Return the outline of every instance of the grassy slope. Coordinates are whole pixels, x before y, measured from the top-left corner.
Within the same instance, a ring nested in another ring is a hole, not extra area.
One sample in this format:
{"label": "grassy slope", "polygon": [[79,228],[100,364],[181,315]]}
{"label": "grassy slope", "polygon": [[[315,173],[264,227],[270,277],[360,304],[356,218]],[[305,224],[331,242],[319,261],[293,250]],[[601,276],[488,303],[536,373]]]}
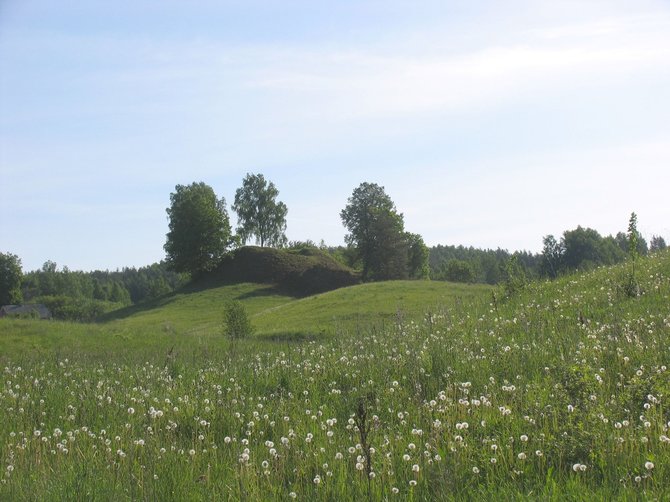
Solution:
{"label": "grassy slope", "polygon": [[64,322],[19,321],[1,320],[0,355],[19,352],[62,353],[79,350],[91,352],[128,351],[158,347],[162,350],[174,346],[221,344],[222,308],[228,300],[239,300],[245,305],[259,338],[310,338],[323,333],[331,334],[342,328],[354,328],[389,322],[400,312],[404,318],[418,319],[427,311],[457,308],[465,300],[477,297],[488,299],[492,288],[428,281],[393,281],[349,287],[297,300],[270,285],[245,283],[221,286],[172,294],[151,302],[110,313],[98,324],[84,324]]}
{"label": "grassy slope", "polygon": [[340,289],[302,299],[260,312],[251,318],[261,336],[279,337],[297,335],[313,336],[318,333],[333,333],[339,330],[366,329],[373,325],[379,326],[399,320],[418,319],[428,312],[436,312],[445,310],[460,309],[462,305],[476,299],[489,300],[492,288],[480,285],[466,285],[441,282],[419,281],[388,281],[390,282],[371,283]]}
{"label": "grassy slope", "polygon": [[155,347],[161,350],[174,346],[191,346],[195,343],[206,343],[210,336],[219,334],[222,315],[222,306],[229,300],[238,300],[243,302],[251,315],[264,310],[292,301],[292,297],[277,292],[272,286],[255,284],[237,284],[196,291],[189,291],[168,295],[156,300],[110,313],[98,324],[86,324],[57,321],[48,322],[42,321],[0,319],[0,355],[32,352],[43,353],[66,353],[81,350],[92,354],[113,351],[131,351]]}
{"label": "grassy slope", "polygon": [[[640,262],[639,276],[644,295],[628,298],[620,289],[627,264],[562,278],[554,282],[532,284],[516,298],[489,305],[463,302],[452,315],[436,316],[435,324],[407,323],[358,335],[355,331],[315,342],[280,345],[246,340],[233,349],[209,343],[210,354],[184,350],[168,363],[156,337],[151,352],[140,353],[129,366],[115,354],[99,364],[91,364],[82,352],[61,366],[58,353],[37,361],[23,360],[15,347],[1,353],[7,383],[0,394],[0,455],[15,467],[6,485],[0,485],[0,499],[65,499],[82,492],[100,500],[181,499],[287,500],[291,489],[303,500],[391,500],[390,486],[399,487],[398,500],[666,500],[670,489],[669,413],[670,252]],[[364,403],[369,418],[378,416],[369,438],[377,453],[371,458],[377,477],[371,484],[355,466],[360,452],[352,447],[362,439],[347,424]],[[308,302],[328,304],[334,313],[345,290],[275,308],[274,323],[301,322],[301,313],[320,311]],[[55,428],[79,433],[70,454],[46,454],[63,437],[50,437]],[[139,315],[88,329],[111,330],[154,325]],[[155,434],[146,434],[149,407],[159,406],[165,413]],[[395,312],[398,301],[371,294],[367,302]],[[1,321],[0,338],[14,337],[17,321]],[[102,428],[113,441],[109,454],[103,453]],[[250,453],[249,464],[240,468],[243,439]],[[271,438],[280,456],[275,459],[268,452],[267,440]],[[359,306],[367,285],[349,303]],[[175,431],[163,427],[170,419],[179,424]],[[259,309],[255,319],[260,323],[268,314]],[[142,338],[133,330],[128,346]],[[45,330],[65,326],[41,322]],[[134,442],[141,437],[147,444],[139,449]],[[281,445],[282,436],[290,439],[290,447]],[[265,460],[271,462],[267,475],[263,473]],[[128,454],[121,460],[117,448]],[[232,436],[230,446],[221,438]]]}

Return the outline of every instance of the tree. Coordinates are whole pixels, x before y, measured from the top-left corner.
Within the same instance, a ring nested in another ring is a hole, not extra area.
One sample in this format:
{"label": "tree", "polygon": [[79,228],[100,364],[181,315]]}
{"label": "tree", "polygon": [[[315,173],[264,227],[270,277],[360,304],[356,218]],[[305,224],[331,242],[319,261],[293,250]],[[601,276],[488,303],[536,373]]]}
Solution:
{"label": "tree", "polygon": [[540,274],[545,277],[548,277],[552,279],[556,278],[562,266],[563,255],[565,250],[562,242],[558,242],[553,235],[548,235],[543,238],[543,251],[541,256],[540,269]]}
{"label": "tree", "polygon": [[22,302],[21,284],[22,276],[21,260],[16,255],[9,253],[0,253],[0,305],[18,304]]}
{"label": "tree", "polygon": [[376,184],[363,182],[353,192],[346,207],[341,211],[340,216],[344,225],[350,233],[345,238],[346,243],[356,248],[358,256],[362,263],[362,274],[363,280],[377,279],[384,277],[388,278],[387,254],[392,252],[396,253],[396,259],[401,254],[397,248],[403,243],[403,252],[407,255],[403,226],[403,216],[397,212],[394,204],[382,187]]}
{"label": "tree", "polygon": [[254,331],[245,308],[243,304],[238,301],[230,301],[226,306],[224,312],[224,333],[230,338],[235,339],[244,338],[251,335]]}
{"label": "tree", "polygon": [[164,248],[167,255],[167,263],[172,270],[179,272],[186,272],[196,276],[211,270],[218,264],[233,241],[229,219],[225,206],[225,198],[217,199],[213,189],[202,181],[187,186],[177,185],[174,193],[170,194],[171,206],[166,209],[169,219],[169,230]]}
{"label": "tree", "polygon": [[621,261],[625,258],[625,254],[616,243],[615,239],[611,237],[604,238],[594,229],[579,226],[574,230],[564,232],[562,242],[564,250],[562,263],[568,270],[587,269],[602,265],[610,265]]}
{"label": "tree", "polygon": [[652,236],[651,240],[650,241],[650,251],[653,252],[665,250],[667,246],[665,241],[663,237],[659,236]]}
{"label": "tree", "polygon": [[508,298],[516,294],[525,288],[527,281],[527,274],[525,269],[519,258],[519,253],[514,253],[508,261],[505,267],[505,279],[503,285],[505,293]]}
{"label": "tree", "polygon": [[467,261],[456,259],[452,259],[445,262],[443,276],[447,281],[463,283],[471,283],[475,281],[475,272],[471,264]]}
{"label": "tree", "polygon": [[419,234],[406,233],[406,237],[408,248],[408,274],[411,279],[428,279],[430,274],[429,259],[430,252],[423,239]]}
{"label": "tree", "polygon": [[375,214],[371,222],[372,247],[372,263],[369,269],[371,279],[378,280],[407,279],[409,277],[408,270],[408,244],[403,227],[402,216],[387,212],[380,211]]}
{"label": "tree", "polygon": [[247,174],[243,181],[243,186],[236,191],[233,207],[238,216],[238,225],[237,232],[243,242],[247,241],[250,237],[255,236],[257,242],[262,248],[266,245],[274,247],[280,247],[286,244],[287,240],[285,235],[286,225],[287,206],[283,203],[276,200],[279,193],[273,182],[267,182],[262,174]]}

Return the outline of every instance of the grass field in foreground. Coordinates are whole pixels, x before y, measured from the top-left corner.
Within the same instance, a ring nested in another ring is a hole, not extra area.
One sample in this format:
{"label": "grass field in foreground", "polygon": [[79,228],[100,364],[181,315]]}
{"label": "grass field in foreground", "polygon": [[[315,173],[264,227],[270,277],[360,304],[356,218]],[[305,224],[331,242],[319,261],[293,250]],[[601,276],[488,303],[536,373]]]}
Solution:
{"label": "grass field in foreground", "polygon": [[[148,334],[128,332],[115,351],[84,345],[65,353],[44,344],[38,357],[3,344],[0,398],[0,500],[174,500],[666,500],[670,489],[670,309],[670,254],[666,253],[638,262],[639,297],[628,297],[622,287],[628,264],[567,277],[551,283],[532,284],[509,301],[461,301],[426,317],[342,330],[335,335],[289,343],[268,342],[262,336],[228,345],[215,337],[170,334],[141,346]],[[1,321],[0,333],[17,336],[15,321]],[[94,329],[127,329],[133,317]],[[188,340],[166,356],[173,340]]]}

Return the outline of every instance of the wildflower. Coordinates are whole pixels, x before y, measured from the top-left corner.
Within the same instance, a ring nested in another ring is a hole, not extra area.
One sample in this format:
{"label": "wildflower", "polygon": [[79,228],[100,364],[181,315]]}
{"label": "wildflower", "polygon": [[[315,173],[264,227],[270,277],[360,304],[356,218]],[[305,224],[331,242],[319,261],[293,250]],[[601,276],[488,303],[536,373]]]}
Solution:
{"label": "wildflower", "polygon": [[420,468],[418,464],[414,464],[412,467],[412,471],[416,473],[418,473],[420,470]]}
{"label": "wildflower", "polygon": [[654,464],[652,462],[648,461],[645,463],[645,467],[647,470],[651,470],[654,469]]}
{"label": "wildflower", "polygon": [[527,457],[525,453],[524,452],[520,452],[522,453],[519,453],[517,457],[518,457],[519,460],[525,460]]}

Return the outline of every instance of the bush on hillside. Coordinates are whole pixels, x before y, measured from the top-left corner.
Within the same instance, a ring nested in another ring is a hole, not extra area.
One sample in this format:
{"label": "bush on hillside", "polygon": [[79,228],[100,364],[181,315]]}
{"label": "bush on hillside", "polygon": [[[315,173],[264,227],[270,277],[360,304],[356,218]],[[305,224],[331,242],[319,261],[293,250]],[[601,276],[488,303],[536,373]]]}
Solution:
{"label": "bush on hillside", "polygon": [[320,249],[304,248],[293,250],[282,250],[249,246],[241,248],[228,255],[212,275],[217,279],[230,283],[247,282],[274,284],[298,296],[306,296],[360,283],[358,275],[351,269],[341,264]]}
{"label": "bush on hillside", "polygon": [[88,298],[76,298],[63,295],[47,295],[38,297],[34,299],[35,303],[42,303],[50,310],[54,319],[81,322],[91,322],[100,316],[113,310],[121,308],[125,304],[108,301],[87,299]]}
{"label": "bush on hillside", "polygon": [[245,308],[241,302],[237,301],[231,301],[226,306],[224,313],[224,334],[228,337],[234,339],[244,338],[253,334],[253,329]]}

